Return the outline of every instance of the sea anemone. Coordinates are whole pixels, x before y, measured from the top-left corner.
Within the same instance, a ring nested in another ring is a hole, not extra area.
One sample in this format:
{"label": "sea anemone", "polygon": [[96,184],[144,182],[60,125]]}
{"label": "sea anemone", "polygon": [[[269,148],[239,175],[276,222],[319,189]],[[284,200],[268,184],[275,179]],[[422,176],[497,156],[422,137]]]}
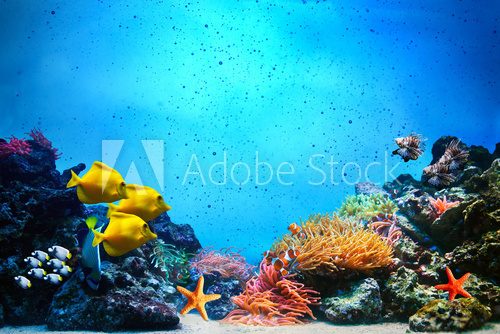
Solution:
{"label": "sea anemone", "polygon": [[27,155],[31,153],[31,148],[30,144],[26,141],[13,136],[10,138],[10,142],[0,142],[0,158],[3,158],[9,156],[13,154],[22,155]]}
{"label": "sea anemone", "polygon": [[396,215],[386,215],[380,214],[372,218],[372,222],[369,225],[372,230],[385,240],[388,244],[392,246],[402,237],[402,233],[401,229],[398,225],[398,220]]}
{"label": "sea anemone", "polygon": [[468,151],[460,147],[460,140],[452,140],[447,146],[443,155],[439,160],[438,163],[448,166],[450,171],[455,171],[459,169],[464,166],[468,159],[469,153]]}
{"label": "sea anemone", "polygon": [[228,248],[217,251],[209,249],[202,249],[191,261],[189,266],[200,274],[209,275],[219,274],[221,277],[226,278],[232,277],[237,279],[242,282],[246,282],[251,276],[255,267],[247,263],[244,257]]}
{"label": "sea anemone", "polygon": [[306,237],[302,238],[287,234],[280,240],[273,245],[272,249],[276,254],[289,249],[296,249],[300,251],[297,257],[297,270],[303,273],[326,272],[334,272],[345,269],[363,272],[368,272],[374,269],[389,266],[392,262],[392,247],[371,230],[364,228],[361,224],[345,218],[341,218],[335,215],[314,215],[300,226]]}
{"label": "sea anemone", "polygon": [[55,160],[59,159],[62,153],[59,152],[57,148],[54,148],[51,141],[47,139],[39,129],[33,128],[28,134],[36,143],[42,147],[46,148],[47,150],[51,151],[52,154],[54,159]]}
{"label": "sea anemone", "polygon": [[246,284],[246,288],[244,292],[238,296],[232,297],[232,301],[238,308],[230,312],[222,321],[226,323],[237,324],[271,326],[280,326],[287,325],[304,324],[306,321],[304,317],[308,316],[313,319],[317,319],[314,316],[310,306],[319,304],[320,298],[318,292],[312,289],[307,288],[302,284],[294,280],[290,277],[283,277],[275,270],[273,266],[268,264],[263,260],[260,265],[260,271],[258,276],[253,276]]}
{"label": "sea anemone", "polygon": [[409,136],[403,137],[395,138],[395,141],[399,148],[391,153],[394,155],[400,155],[406,163],[410,160],[417,160],[419,156],[423,154],[423,150],[424,148],[422,136],[418,134],[410,134]]}
{"label": "sea anemone", "polygon": [[345,200],[338,211],[340,216],[346,217],[350,217],[367,221],[380,213],[385,214],[393,214],[398,210],[398,206],[387,196],[382,194],[373,194],[369,195],[359,194],[361,195],[347,196]]}
{"label": "sea anemone", "polygon": [[189,273],[189,260],[193,255],[178,249],[174,246],[166,243],[159,239],[155,239],[152,250],[149,256],[150,261],[154,268],[155,268],[162,272],[165,276],[166,281],[171,284],[176,283],[185,283],[189,281],[190,274]]}
{"label": "sea anemone", "polygon": [[447,200],[446,196],[443,196],[443,199],[437,198],[439,199],[435,199],[431,197],[428,198],[430,203],[431,207],[438,217],[450,208],[455,206],[459,204],[461,202],[457,201],[453,201],[451,202],[447,201]]}

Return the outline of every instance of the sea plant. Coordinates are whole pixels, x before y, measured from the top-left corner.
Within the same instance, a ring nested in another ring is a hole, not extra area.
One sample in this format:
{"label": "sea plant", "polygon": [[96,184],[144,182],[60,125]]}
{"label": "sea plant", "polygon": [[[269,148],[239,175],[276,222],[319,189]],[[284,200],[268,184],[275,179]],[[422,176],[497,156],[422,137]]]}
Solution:
{"label": "sea plant", "polygon": [[287,234],[273,245],[272,250],[278,254],[289,249],[295,249],[299,251],[296,269],[303,273],[328,272],[334,272],[345,269],[363,272],[368,272],[374,269],[389,266],[393,262],[392,257],[393,251],[392,247],[373,231],[351,219],[340,217],[335,214],[314,215],[305,222],[300,224],[305,237]]}
{"label": "sea plant", "polygon": [[166,243],[160,239],[155,239],[153,246],[152,251],[149,255],[149,259],[152,265],[163,273],[167,282],[170,284],[179,283],[187,283],[190,277],[189,270],[189,262],[193,255],[193,254],[188,253],[181,249],[178,249],[174,246]]}
{"label": "sea plant", "polygon": [[190,263],[191,268],[200,274],[207,275],[215,275],[217,274],[224,278],[228,278],[233,277],[241,282],[245,282],[252,276],[255,266],[248,264],[242,255],[230,248],[227,248],[219,250],[213,250],[209,248],[204,248],[199,253],[194,256]]}
{"label": "sea plant", "polygon": [[12,135],[9,142],[4,141],[0,143],[0,158],[4,158],[9,156],[13,154],[22,155],[27,155],[31,153],[31,147],[29,143],[25,140],[19,139],[13,136]]}

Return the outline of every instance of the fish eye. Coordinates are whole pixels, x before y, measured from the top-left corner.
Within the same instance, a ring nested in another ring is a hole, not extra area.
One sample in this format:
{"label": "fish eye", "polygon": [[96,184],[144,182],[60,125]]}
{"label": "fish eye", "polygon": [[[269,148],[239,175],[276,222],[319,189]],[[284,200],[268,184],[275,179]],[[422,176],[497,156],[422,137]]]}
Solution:
{"label": "fish eye", "polygon": [[125,182],[121,182],[120,185],[123,187],[126,185]]}
{"label": "fish eye", "polygon": [[160,194],[157,198],[159,201],[163,199],[161,195]]}
{"label": "fish eye", "polygon": [[148,224],[146,223],[143,224],[143,229],[148,229]]}

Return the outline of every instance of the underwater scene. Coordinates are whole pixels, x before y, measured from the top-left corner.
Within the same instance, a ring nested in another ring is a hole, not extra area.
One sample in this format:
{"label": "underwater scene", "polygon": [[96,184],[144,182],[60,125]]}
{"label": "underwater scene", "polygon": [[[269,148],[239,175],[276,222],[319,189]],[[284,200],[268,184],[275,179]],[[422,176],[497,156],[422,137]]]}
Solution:
{"label": "underwater scene", "polygon": [[459,332],[500,333],[500,1],[407,1],[259,0],[67,1],[1,0],[0,5],[0,269],[0,334],[50,332],[296,333],[358,333]]}

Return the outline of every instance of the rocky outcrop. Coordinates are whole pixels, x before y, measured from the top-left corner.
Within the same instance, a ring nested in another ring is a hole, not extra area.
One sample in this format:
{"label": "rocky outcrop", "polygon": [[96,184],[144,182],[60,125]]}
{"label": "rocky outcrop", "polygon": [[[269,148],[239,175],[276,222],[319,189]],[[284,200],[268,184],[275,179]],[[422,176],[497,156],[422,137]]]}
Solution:
{"label": "rocky outcrop", "polygon": [[105,331],[130,330],[163,330],[175,328],[179,322],[175,306],[171,302],[175,300],[174,295],[175,289],[167,284],[161,277],[151,272],[142,252],[137,251],[136,255],[123,258],[118,263],[102,262],[103,277],[98,291],[89,290],[80,280],[80,273],[76,273],[55,295],[50,307],[47,323],[49,330],[82,330]]}
{"label": "rocky outcrop", "polygon": [[379,321],[381,318],[382,303],[379,286],[376,280],[372,278],[367,278],[356,284],[349,290],[335,297],[323,298],[321,304],[320,309],[328,320],[336,324],[348,324],[371,323]]}
{"label": "rocky outcrop", "polygon": [[418,276],[414,271],[405,267],[400,267],[397,271],[393,273],[385,283],[382,289],[382,295],[385,318],[389,320],[399,320],[406,321],[410,315],[414,314],[417,310],[429,302],[437,298],[443,298],[445,294],[439,292],[435,289],[429,286],[423,285],[418,283]]}
{"label": "rocky outcrop", "polygon": [[22,259],[36,249],[44,250],[55,244],[71,249],[75,247],[74,234],[77,225],[83,222],[83,206],[78,200],[74,189],[66,189],[64,180],[56,169],[53,152],[35,143],[30,141],[32,152],[28,155],[21,155],[13,154],[0,160],[0,240],[3,244],[0,248],[0,304],[3,305],[5,323],[20,325],[25,324],[43,324],[52,298],[57,288],[40,281],[32,280],[33,288],[26,290],[22,290],[14,284],[13,277],[19,275],[26,275],[27,269]]}
{"label": "rocky outcrop", "polygon": [[409,320],[409,325],[411,330],[421,332],[454,331],[462,331],[476,329],[480,328],[490,319],[491,315],[490,309],[482,304],[475,298],[462,298],[449,301],[440,299],[431,301],[415,313]]}
{"label": "rocky outcrop", "polygon": [[164,213],[150,223],[154,232],[158,235],[158,238],[162,239],[165,243],[173,245],[178,248],[182,249],[186,252],[194,254],[198,252],[201,248],[201,245],[195,235],[191,226],[187,224],[174,224],[167,213]]}

